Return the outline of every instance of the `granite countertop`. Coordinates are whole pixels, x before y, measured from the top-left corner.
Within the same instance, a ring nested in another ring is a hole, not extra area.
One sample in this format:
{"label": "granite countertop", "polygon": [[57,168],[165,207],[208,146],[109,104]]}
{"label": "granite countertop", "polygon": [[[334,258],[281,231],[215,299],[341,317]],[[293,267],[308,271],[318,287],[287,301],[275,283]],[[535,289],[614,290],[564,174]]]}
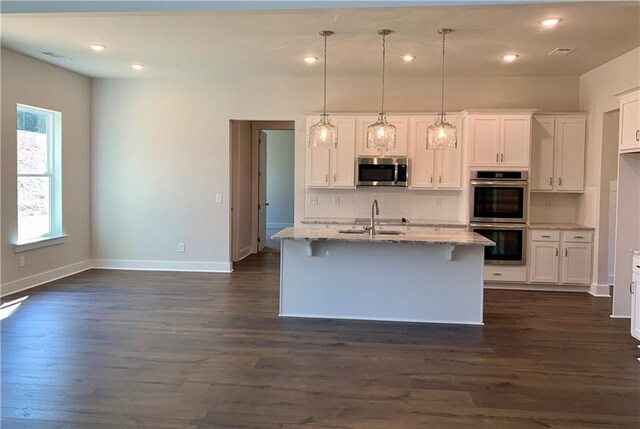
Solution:
{"label": "granite countertop", "polygon": [[423,232],[415,231],[404,233],[400,235],[390,235],[379,233],[373,236],[369,234],[362,234],[344,233],[334,230],[311,228],[297,228],[289,227],[273,235],[272,239],[283,239],[317,241],[376,242],[385,243],[435,244],[438,245],[451,245],[455,246],[462,245],[495,246],[494,242],[476,233],[463,231]]}
{"label": "granite countertop", "polygon": [[595,228],[583,225],[571,223],[530,223],[529,226],[530,229],[555,230],[553,229],[560,230],[586,230],[593,231]]}
{"label": "granite countertop", "polygon": [[[376,218],[376,225],[389,226],[414,226],[437,227],[457,227],[462,228],[466,227],[466,224],[456,221],[438,220],[408,219],[404,222],[400,219],[394,219]],[[341,225],[367,225],[371,222],[369,218],[344,218],[322,217],[307,217],[300,222],[304,224]]]}

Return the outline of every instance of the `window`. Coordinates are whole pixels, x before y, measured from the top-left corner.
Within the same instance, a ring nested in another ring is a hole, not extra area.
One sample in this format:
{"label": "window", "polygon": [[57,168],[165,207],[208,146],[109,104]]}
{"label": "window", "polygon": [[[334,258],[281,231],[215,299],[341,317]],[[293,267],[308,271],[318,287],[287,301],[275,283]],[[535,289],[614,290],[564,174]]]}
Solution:
{"label": "window", "polygon": [[17,178],[18,242],[21,243],[62,236],[61,196],[61,113],[18,104],[17,109]]}

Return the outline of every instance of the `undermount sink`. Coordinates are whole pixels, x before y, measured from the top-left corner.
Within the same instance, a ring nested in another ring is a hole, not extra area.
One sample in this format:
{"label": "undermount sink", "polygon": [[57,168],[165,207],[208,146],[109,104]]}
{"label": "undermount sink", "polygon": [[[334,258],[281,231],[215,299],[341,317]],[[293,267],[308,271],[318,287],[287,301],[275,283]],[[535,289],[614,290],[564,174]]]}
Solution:
{"label": "undermount sink", "polygon": [[400,231],[390,230],[380,230],[382,231],[377,231],[376,234],[385,235],[405,235],[405,233]]}
{"label": "undermount sink", "polygon": [[[405,233],[400,231],[390,230],[380,230],[375,232],[375,235],[405,235]],[[339,233],[348,234],[369,234],[369,231],[365,230],[339,230]]]}

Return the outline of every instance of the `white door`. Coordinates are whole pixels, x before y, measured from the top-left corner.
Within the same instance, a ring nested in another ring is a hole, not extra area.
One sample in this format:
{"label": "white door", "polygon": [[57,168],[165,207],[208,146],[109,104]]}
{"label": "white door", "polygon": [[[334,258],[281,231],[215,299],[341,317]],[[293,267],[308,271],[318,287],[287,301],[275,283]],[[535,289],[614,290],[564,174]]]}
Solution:
{"label": "white door", "polygon": [[499,165],[499,143],[500,115],[483,115],[481,116],[471,116],[469,119],[469,152],[470,154],[469,163],[471,167],[481,167],[486,166],[493,167]]}
{"label": "white door", "polygon": [[620,151],[633,150],[640,150],[640,93],[636,93],[621,99],[620,130]]}
{"label": "white door", "polygon": [[407,156],[408,150],[408,117],[400,117],[388,116],[387,118],[390,123],[396,127],[396,144],[395,148],[385,149],[383,153],[384,156]]}
{"label": "white door", "polygon": [[589,243],[563,243],[562,283],[571,284],[591,284],[591,261],[592,245]]}
{"label": "white door", "polygon": [[556,143],[556,158],[555,162],[556,180],[555,188],[557,191],[574,192],[584,191],[585,152],[586,134],[586,118],[558,118],[556,121],[555,137]]}
{"label": "white door", "polygon": [[331,168],[330,181],[331,187],[342,188],[355,188],[355,173],[356,151],[355,147],[356,139],[356,117],[332,117],[332,123],[338,127],[338,141],[337,148],[331,150]]}
{"label": "white door", "polygon": [[534,118],[532,124],[531,164],[530,185],[531,190],[545,191],[549,191],[553,190],[554,164],[554,124],[555,122],[553,118]]}
{"label": "white door", "polygon": [[258,223],[258,251],[262,251],[266,244],[266,216],[268,203],[266,199],[267,191],[267,182],[266,167],[267,169],[266,158],[267,134],[261,130],[259,137],[259,163],[258,167],[259,193],[259,199],[258,214],[259,218]]}
{"label": "white door", "polygon": [[306,148],[306,181],[307,187],[329,187],[330,150],[325,147],[318,147],[310,148],[308,145],[309,138],[308,131],[311,126],[319,121],[320,117],[318,116],[307,116],[307,137],[305,142]]}
{"label": "white door", "polygon": [[558,283],[559,279],[559,256],[560,246],[558,242],[531,242],[530,251],[531,252],[530,259],[531,266],[530,277],[530,282],[543,283]]}
{"label": "white door", "polygon": [[409,172],[410,179],[409,182],[409,187],[413,189],[432,189],[434,186],[434,177],[435,173],[434,169],[435,155],[435,151],[426,149],[426,134],[427,127],[433,124],[435,117],[428,116],[426,117],[416,117],[411,119],[410,124],[410,132],[409,155],[410,159]]}
{"label": "white door", "polygon": [[501,132],[500,139],[500,165],[506,167],[529,167],[531,134],[531,116],[517,115],[502,115],[500,118],[500,128]]}

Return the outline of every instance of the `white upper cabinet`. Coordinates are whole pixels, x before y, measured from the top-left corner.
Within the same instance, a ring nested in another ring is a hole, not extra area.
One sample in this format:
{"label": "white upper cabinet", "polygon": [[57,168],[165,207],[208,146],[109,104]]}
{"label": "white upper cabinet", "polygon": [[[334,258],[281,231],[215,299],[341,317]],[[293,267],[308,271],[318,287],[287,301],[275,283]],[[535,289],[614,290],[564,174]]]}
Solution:
{"label": "white upper cabinet", "polygon": [[307,117],[306,157],[306,187],[320,188],[324,187],[341,188],[355,188],[355,157],[356,117],[332,116],[330,121],[338,127],[338,143],[336,148],[316,147],[312,148],[308,147],[308,132],[310,127],[321,118],[316,115]]}
{"label": "white upper cabinet", "polygon": [[554,145],[554,130],[555,120],[552,118],[534,118],[532,125],[531,171],[530,178],[530,190],[552,191],[554,178],[554,156],[555,152]]}
{"label": "white upper cabinet", "polygon": [[620,94],[620,125],[619,148],[620,152],[640,152],[640,87],[638,87]]}
{"label": "white upper cabinet", "polygon": [[555,144],[556,148],[555,161],[556,180],[554,184],[556,190],[564,192],[584,192],[585,149],[586,143],[586,118],[557,118],[555,124]]}
{"label": "white upper cabinet", "polygon": [[571,114],[561,116],[543,115],[534,117],[532,129],[532,150],[530,188],[534,191],[557,192],[584,192],[585,155],[586,139],[586,116],[582,114]]}
{"label": "white upper cabinet", "polygon": [[405,116],[395,116],[387,115],[387,120],[396,127],[396,147],[389,149],[373,149],[367,147],[367,127],[377,122],[378,116],[361,116],[357,118],[357,150],[358,156],[407,156],[408,144],[408,126],[409,118]]}
{"label": "white upper cabinet", "polygon": [[461,188],[462,159],[462,125],[460,119],[455,116],[448,117],[448,121],[456,125],[458,133],[458,146],[454,149],[446,149],[430,150],[426,149],[427,128],[433,124],[436,116],[423,116],[421,117],[412,117],[409,121],[409,156],[410,160],[409,171],[410,178],[409,189],[444,189],[455,190]]}
{"label": "white upper cabinet", "polygon": [[520,167],[525,168],[529,167],[530,159],[531,133],[531,113],[518,113],[508,114],[471,113],[469,117],[469,167]]}

